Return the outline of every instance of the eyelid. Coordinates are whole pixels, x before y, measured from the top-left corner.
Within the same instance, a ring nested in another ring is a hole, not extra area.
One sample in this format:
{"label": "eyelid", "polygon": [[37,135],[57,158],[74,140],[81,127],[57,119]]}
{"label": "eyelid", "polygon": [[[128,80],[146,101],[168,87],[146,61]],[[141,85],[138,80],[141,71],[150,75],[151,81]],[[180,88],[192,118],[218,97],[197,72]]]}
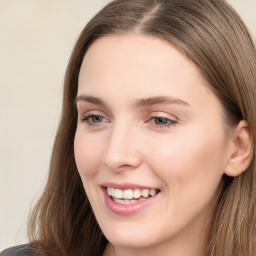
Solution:
{"label": "eyelid", "polygon": [[81,117],[81,119],[82,121],[86,121],[90,119],[90,118],[97,117],[101,117],[101,118],[106,120],[108,119],[102,116],[103,115],[91,114],[87,114]]}
{"label": "eyelid", "polygon": [[[178,124],[178,118],[177,118],[172,115],[162,112],[152,112],[148,117],[146,123],[149,123],[150,127],[154,128],[152,129],[158,129],[156,130],[163,129],[171,129],[169,128],[173,127]],[[159,124],[156,123],[156,119],[159,118],[161,118],[168,122],[167,123]]]}
{"label": "eyelid", "polygon": [[81,111],[83,110],[79,111],[78,109],[78,115],[81,119],[83,117],[92,115],[101,116],[107,119],[109,119],[108,115],[104,112],[100,110],[88,110],[84,111],[86,110]]}
{"label": "eyelid", "polygon": [[[90,110],[92,111],[83,112],[83,114],[79,115],[79,120],[81,123],[85,123],[88,126],[92,126],[90,127],[97,126],[101,126],[105,124],[110,122],[110,120],[104,112],[96,110]],[[100,117],[104,120],[97,122],[93,122],[91,119],[94,117]]]}
{"label": "eyelid", "polygon": [[161,117],[173,120],[174,121],[179,121],[179,119],[175,116],[165,112],[157,111],[152,112],[150,113],[148,118],[153,117]]}

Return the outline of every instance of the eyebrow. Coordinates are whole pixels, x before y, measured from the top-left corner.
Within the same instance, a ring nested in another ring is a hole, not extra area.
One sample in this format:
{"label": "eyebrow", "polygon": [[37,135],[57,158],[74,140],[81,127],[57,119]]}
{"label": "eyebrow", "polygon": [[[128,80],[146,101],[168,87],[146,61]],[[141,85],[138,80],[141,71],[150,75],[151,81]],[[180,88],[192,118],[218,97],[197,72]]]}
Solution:
{"label": "eyebrow", "polygon": [[75,104],[77,104],[77,102],[82,101],[83,101],[97,105],[106,106],[106,105],[103,100],[100,99],[96,97],[92,96],[90,96],[82,94],[82,95],[76,97],[75,100]]}
{"label": "eyebrow", "polygon": [[163,103],[170,104],[175,104],[187,106],[190,106],[187,102],[182,100],[178,98],[167,96],[157,96],[155,97],[151,97],[143,99],[136,100],[136,106],[141,107],[145,107],[154,105]]}
{"label": "eyebrow", "polygon": [[[157,97],[153,97],[138,99],[135,102],[135,106],[138,107],[147,107],[163,103],[174,105],[179,105],[190,106],[189,103],[178,98],[167,96],[155,96]],[[103,106],[107,106],[108,105],[104,103],[104,101],[99,98],[92,96],[86,95],[82,94],[84,95],[77,96],[75,100],[76,105],[78,103],[76,102],[83,101],[97,105]]]}

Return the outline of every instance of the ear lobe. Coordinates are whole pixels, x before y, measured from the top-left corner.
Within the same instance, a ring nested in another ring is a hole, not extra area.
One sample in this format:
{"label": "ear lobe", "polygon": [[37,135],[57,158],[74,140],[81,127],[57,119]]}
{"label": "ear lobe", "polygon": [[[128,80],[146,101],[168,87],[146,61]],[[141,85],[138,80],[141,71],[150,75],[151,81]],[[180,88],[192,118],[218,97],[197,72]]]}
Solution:
{"label": "ear lobe", "polygon": [[245,171],[248,167],[250,164],[252,158],[253,148],[250,131],[248,126],[248,122],[241,120],[234,131],[231,136],[232,144],[233,144],[232,151],[230,154],[230,157],[226,166],[224,173],[228,176],[234,177],[239,175]]}

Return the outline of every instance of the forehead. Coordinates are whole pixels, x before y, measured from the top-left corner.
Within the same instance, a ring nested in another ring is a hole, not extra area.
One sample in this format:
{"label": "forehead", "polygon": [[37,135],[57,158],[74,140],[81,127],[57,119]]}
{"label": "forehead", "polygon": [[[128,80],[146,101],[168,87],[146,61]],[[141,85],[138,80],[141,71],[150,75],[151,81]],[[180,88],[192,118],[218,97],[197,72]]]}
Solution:
{"label": "forehead", "polygon": [[125,67],[129,67],[129,63],[135,63],[139,66],[140,64],[143,69],[150,67],[153,68],[154,66],[157,67],[162,64],[170,64],[170,61],[175,60],[177,65],[181,64],[184,65],[185,63],[192,67],[200,73],[200,70],[193,62],[174,45],[167,41],[156,37],[145,35],[131,34],[126,35],[108,35],[100,38],[95,41],[89,48],[84,58],[83,65],[87,65],[88,63],[95,66],[106,65],[110,63],[109,61],[111,60],[111,65],[116,64],[121,68]]}
{"label": "forehead", "polygon": [[[145,85],[151,82],[157,84],[159,79],[168,79],[171,83],[170,76],[177,79],[180,74],[179,80],[195,78],[200,79],[202,83],[206,83],[199,68],[175,46],[166,41],[153,37],[134,34],[136,35],[111,35],[100,38],[93,43],[88,50],[84,58],[81,68],[79,78],[79,85],[85,84],[90,85],[92,79],[105,84],[109,81],[112,83],[117,82],[120,77],[123,85],[133,83],[136,81]],[[120,84],[120,86],[125,87]]]}
{"label": "forehead", "polygon": [[168,42],[158,38],[134,34],[131,35],[112,35],[103,37],[97,40],[91,45],[84,58],[79,75],[78,95],[84,94],[104,99],[110,102],[128,100],[132,101],[136,98],[148,98],[156,96],[168,96],[178,98],[187,102],[191,105],[199,101],[203,105],[209,102],[209,97],[212,97],[214,102],[219,101],[207,85],[207,82],[199,68],[184,54],[175,46]]}

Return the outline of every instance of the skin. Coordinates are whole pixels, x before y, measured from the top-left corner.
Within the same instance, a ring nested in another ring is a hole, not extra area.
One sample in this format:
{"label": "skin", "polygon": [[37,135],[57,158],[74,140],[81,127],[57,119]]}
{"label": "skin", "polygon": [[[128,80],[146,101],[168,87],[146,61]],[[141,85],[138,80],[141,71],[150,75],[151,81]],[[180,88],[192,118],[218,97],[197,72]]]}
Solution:
{"label": "skin", "polygon": [[[169,255],[176,256],[203,255],[207,229],[220,193],[222,176],[228,166],[232,149],[232,142],[226,131],[221,104],[213,92],[207,86],[207,82],[196,65],[174,46],[160,39],[147,36],[133,34],[124,36],[118,35],[102,37],[92,44],[85,56],[79,76],[78,97],[77,105],[78,113],[78,123],[74,144],[76,164],[86,192],[98,222],[109,243],[104,255],[137,255]],[[140,212],[130,216],[121,216],[113,213],[106,206],[100,185],[105,182],[129,183],[160,189],[159,198]],[[180,100],[138,106],[137,101],[158,96],[166,96]],[[99,98],[105,105],[89,102],[82,97],[86,95]],[[96,115],[83,121],[85,115]]]}

